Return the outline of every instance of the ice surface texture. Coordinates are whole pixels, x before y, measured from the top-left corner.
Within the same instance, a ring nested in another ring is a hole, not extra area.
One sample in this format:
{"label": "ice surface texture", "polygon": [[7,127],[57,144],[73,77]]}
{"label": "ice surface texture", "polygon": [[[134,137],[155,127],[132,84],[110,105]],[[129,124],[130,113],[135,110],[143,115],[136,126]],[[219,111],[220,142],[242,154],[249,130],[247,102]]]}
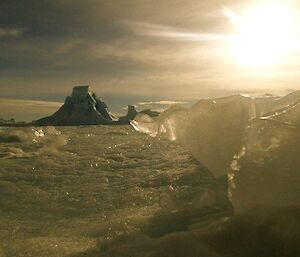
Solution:
{"label": "ice surface texture", "polygon": [[226,194],[226,183],[222,180],[217,180],[182,147],[175,143],[163,138],[153,138],[135,131],[129,126],[77,126],[55,128],[51,127],[19,128],[5,128],[1,129],[0,156],[0,257],[15,256],[65,257],[78,252],[83,252],[107,241],[113,241],[120,236],[132,235],[138,232],[146,237],[155,238],[177,231],[185,231],[200,218],[215,215],[222,217],[229,215],[232,210]]}
{"label": "ice surface texture", "polygon": [[165,134],[171,140],[176,140],[183,145],[203,164],[216,176],[228,175],[229,183],[229,194],[237,212],[259,205],[282,206],[300,203],[300,161],[298,157],[300,153],[300,126],[300,92],[298,91],[281,98],[261,98],[255,99],[238,95],[210,100],[201,100],[188,110],[177,106],[169,109],[156,118],[151,118],[139,114],[132,123],[133,127],[137,130],[154,136]]}
{"label": "ice surface texture", "polygon": [[[119,256],[134,257],[147,256],[204,257],[295,257],[299,251],[300,227],[300,207],[290,207],[277,209],[267,208],[257,208],[232,217],[230,205],[227,199],[226,186],[223,180],[214,179],[210,173],[188,154],[185,148],[162,137],[152,137],[133,131],[130,127],[92,126],[61,127],[60,132],[52,127],[36,128],[32,130],[28,128],[6,128],[1,131],[0,153],[11,147],[23,150],[21,155],[1,155],[0,163],[0,256],[79,257]],[[240,151],[235,168],[242,166],[235,175],[235,180],[243,178],[242,172],[248,163],[241,163],[244,151]],[[262,142],[260,149],[271,151],[277,149],[278,141],[271,138],[271,146]],[[242,190],[238,195],[244,199],[249,195],[243,193],[243,182],[237,182],[236,190]],[[259,175],[249,179],[249,192],[253,193],[251,185],[259,183]],[[63,145],[55,143],[61,137],[67,139],[67,144]],[[255,202],[250,194],[251,206]],[[237,198],[237,203],[244,203]],[[50,147],[53,142],[54,149]]]}

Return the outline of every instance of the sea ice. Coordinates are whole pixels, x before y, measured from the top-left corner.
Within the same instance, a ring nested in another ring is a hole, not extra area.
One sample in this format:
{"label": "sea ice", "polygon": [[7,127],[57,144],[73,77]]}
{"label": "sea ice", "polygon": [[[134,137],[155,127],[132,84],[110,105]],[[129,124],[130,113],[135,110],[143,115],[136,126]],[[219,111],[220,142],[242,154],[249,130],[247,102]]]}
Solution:
{"label": "sea ice", "polygon": [[169,109],[156,118],[147,119],[138,115],[132,124],[136,130],[147,133],[153,136],[165,135],[171,140],[175,140],[185,147],[217,177],[227,174],[229,183],[229,194],[236,211],[241,211],[253,208],[258,205],[281,206],[286,206],[300,203],[300,175],[299,171],[300,165],[299,158],[300,146],[300,92],[298,91],[281,98],[261,98],[255,99],[238,95],[210,100],[201,100],[188,110],[178,107]]}

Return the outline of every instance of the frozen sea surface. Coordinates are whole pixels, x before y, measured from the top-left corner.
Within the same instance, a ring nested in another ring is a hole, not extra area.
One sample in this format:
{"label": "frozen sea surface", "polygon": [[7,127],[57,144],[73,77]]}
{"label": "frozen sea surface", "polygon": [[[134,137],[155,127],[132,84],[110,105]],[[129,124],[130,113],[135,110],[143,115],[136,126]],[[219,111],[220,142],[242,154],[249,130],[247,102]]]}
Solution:
{"label": "frozen sea surface", "polygon": [[300,252],[300,126],[300,92],[296,92],[280,99],[255,99],[239,96],[210,100],[202,100],[189,109],[174,106],[154,119],[140,114],[132,123],[135,129],[146,134],[139,133],[129,126],[119,127],[92,126],[80,127],[64,127],[57,129],[53,127],[35,128],[2,128],[0,134],[0,257],[30,256],[49,257],[53,256],[81,257],[85,256],[132,257],[298,257]]}
{"label": "frozen sea surface", "polygon": [[[185,149],[163,137],[153,138],[135,131],[129,126],[112,127],[100,126],[84,126],[80,127],[64,127],[57,129],[52,127],[36,128],[1,128],[0,133],[0,257],[35,256],[132,256],[146,256],[152,252],[148,249],[138,250],[131,247],[142,245],[140,241],[146,242],[151,249],[152,241],[159,242],[165,235],[189,231],[202,224],[225,219],[232,214],[231,205],[227,198],[226,178],[215,179],[208,170],[199,164]],[[117,250],[119,237],[126,241],[127,250]]]}

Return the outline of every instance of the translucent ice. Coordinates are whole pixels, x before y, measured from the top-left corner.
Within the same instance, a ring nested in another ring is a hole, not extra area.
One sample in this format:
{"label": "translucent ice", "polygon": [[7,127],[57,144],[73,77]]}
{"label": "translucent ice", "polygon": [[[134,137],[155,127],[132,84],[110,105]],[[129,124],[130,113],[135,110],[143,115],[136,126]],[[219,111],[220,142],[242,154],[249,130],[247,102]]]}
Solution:
{"label": "translucent ice", "polygon": [[177,107],[169,109],[156,118],[148,120],[144,117],[137,116],[132,126],[139,131],[145,132],[153,136],[165,134],[170,140],[176,140],[187,149],[216,176],[227,175],[229,180],[229,195],[237,212],[259,205],[284,206],[300,203],[300,191],[299,187],[300,181],[300,162],[299,158],[300,148],[300,92],[298,91],[281,98],[260,98],[256,99],[240,96],[234,96],[210,100],[202,100],[189,109],[185,109]]}
{"label": "translucent ice", "polygon": [[135,120],[132,124],[136,129],[154,136],[162,134],[166,134],[169,139],[176,140],[189,149],[193,155],[207,167],[217,176],[227,174],[232,158],[242,147],[245,132],[249,119],[255,117],[255,107],[252,99],[240,96],[232,96],[232,97],[210,100],[202,100],[189,109],[185,109],[177,107],[169,109],[153,120],[148,121],[144,119],[140,120],[140,116],[137,116]]}

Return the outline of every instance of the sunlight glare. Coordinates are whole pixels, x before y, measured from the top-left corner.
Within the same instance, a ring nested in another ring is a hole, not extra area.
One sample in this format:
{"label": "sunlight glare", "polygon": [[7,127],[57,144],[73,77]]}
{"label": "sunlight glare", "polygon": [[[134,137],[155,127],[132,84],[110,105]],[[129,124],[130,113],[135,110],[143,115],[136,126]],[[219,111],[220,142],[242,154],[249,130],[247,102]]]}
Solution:
{"label": "sunlight glare", "polygon": [[234,37],[233,44],[233,53],[238,62],[246,66],[259,67],[280,64],[292,49],[294,49],[297,41],[297,17],[292,11],[285,6],[279,5],[266,5],[257,7],[248,13],[245,17],[241,17],[238,21],[237,17],[233,21],[227,13],[227,15],[238,28],[238,35]]}

